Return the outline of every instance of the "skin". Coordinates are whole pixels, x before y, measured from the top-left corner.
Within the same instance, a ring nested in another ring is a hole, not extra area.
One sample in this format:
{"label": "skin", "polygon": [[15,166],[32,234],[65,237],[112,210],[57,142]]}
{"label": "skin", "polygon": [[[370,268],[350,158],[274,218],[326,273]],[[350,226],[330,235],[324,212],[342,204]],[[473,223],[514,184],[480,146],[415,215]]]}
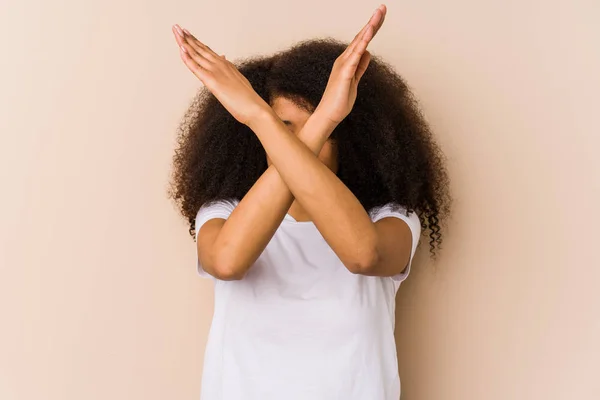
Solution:
{"label": "skin", "polygon": [[[301,131],[305,124],[312,114],[304,109],[299,107],[292,101],[284,97],[279,96],[272,101],[271,106],[275,113],[289,129],[292,134],[297,135]],[[338,158],[336,141],[328,139],[323,146],[317,158],[330,169],[335,174],[338,169]],[[310,215],[306,212],[298,201],[294,200],[288,212],[296,221],[311,221]],[[272,162],[267,154],[267,164],[270,166]]]}
{"label": "skin", "polygon": [[412,242],[411,231],[405,221],[392,217],[384,218],[374,223],[353,193],[336,177],[337,157],[335,143],[328,138],[335,128],[351,111],[357,95],[357,86],[370,61],[370,55],[366,48],[383,23],[387,10],[385,5],[381,5],[333,65],[332,71],[321,101],[313,113],[307,113],[286,99],[276,98],[270,106],[254,91],[250,83],[224,55],[219,55],[188,32],[175,25],[173,29],[183,62],[204,84],[236,119],[252,129],[267,153],[269,166],[227,219],[212,218],[202,226],[197,237],[198,253],[201,263],[207,272],[222,280],[242,279],[267,245],[288,211],[299,220],[311,220],[346,268],[352,273],[373,276],[391,276],[402,272],[408,263]]}

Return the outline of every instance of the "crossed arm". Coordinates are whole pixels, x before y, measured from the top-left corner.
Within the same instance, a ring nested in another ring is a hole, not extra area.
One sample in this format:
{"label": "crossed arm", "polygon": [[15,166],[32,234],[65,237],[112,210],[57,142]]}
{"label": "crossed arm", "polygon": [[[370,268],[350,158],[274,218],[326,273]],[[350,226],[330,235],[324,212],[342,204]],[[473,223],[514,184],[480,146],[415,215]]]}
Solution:
{"label": "crossed arm", "polygon": [[197,236],[198,254],[204,269],[216,278],[226,280],[241,279],[256,261],[276,231],[295,198],[301,204],[332,249],[350,272],[364,275],[391,276],[402,272],[408,263],[412,246],[412,235],[407,224],[398,218],[384,218],[374,223],[357,198],[317,156],[335,127],[349,112],[356,96],[356,85],[368,65],[369,57],[366,46],[383,22],[385,7],[381,6],[336,62],[321,102],[297,136],[291,134],[275,113],[253,90],[250,84],[224,56],[219,56],[187,32],[184,36],[177,27],[176,38],[182,49],[182,57],[187,66],[198,76],[236,119],[250,127],[261,142],[272,163],[239,203],[226,220],[217,218],[207,221],[201,228]]}
{"label": "crossed arm", "polygon": [[213,276],[224,280],[241,279],[260,255],[281,223],[294,198],[303,206],[327,242],[350,272],[367,275],[388,276],[400,273],[408,263],[412,244],[412,236],[407,224],[398,218],[384,218],[374,223],[355,196],[317,156],[334,127],[328,119],[322,117],[316,112],[307,121],[298,135],[291,135],[281,120],[273,113],[267,113],[252,127],[273,162],[235,208],[227,220],[217,218],[207,221],[201,228],[197,237],[198,253],[204,269]]}

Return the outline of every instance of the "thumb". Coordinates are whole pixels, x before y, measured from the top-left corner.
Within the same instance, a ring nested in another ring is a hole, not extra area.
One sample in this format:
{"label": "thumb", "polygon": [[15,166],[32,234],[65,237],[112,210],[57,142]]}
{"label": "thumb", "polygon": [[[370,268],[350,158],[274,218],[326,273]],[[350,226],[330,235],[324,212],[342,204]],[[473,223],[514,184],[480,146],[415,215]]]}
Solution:
{"label": "thumb", "polygon": [[356,73],[356,77],[357,81],[359,81],[368,67],[370,60],[370,54],[366,49],[365,51],[361,58],[357,67]]}

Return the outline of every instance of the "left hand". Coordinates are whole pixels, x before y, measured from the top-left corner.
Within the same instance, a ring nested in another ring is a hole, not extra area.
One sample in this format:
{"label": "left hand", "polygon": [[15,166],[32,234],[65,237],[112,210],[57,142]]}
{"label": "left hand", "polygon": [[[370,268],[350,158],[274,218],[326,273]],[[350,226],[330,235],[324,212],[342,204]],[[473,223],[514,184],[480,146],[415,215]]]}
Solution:
{"label": "left hand", "polygon": [[367,23],[343,52],[335,61],[325,90],[321,100],[315,111],[324,116],[332,122],[338,124],[350,113],[356,100],[358,83],[366,70],[370,61],[370,53],[365,49],[383,24],[387,10],[386,6],[382,4],[375,11]]}
{"label": "left hand", "polygon": [[185,64],[195,76],[199,78],[210,91],[232,115],[239,122],[247,125],[258,115],[270,107],[256,92],[248,81],[230,61],[226,60],[225,55],[218,56],[212,49],[201,42],[186,30],[174,24],[173,32],[180,49],[180,56]]}

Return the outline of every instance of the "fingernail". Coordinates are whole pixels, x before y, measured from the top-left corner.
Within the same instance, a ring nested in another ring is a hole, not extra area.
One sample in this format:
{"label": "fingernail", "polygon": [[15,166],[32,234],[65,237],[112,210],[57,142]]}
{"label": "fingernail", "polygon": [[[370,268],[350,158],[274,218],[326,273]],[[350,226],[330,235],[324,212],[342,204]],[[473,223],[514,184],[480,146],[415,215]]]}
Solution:
{"label": "fingernail", "polygon": [[186,53],[187,53],[187,51],[183,45],[180,45],[181,50]]}
{"label": "fingernail", "polygon": [[190,32],[188,31],[184,28],[183,30],[186,34],[191,36]]}
{"label": "fingernail", "polygon": [[181,36],[183,37],[184,36],[183,32],[179,26],[177,25],[175,25],[175,28],[180,35]]}

